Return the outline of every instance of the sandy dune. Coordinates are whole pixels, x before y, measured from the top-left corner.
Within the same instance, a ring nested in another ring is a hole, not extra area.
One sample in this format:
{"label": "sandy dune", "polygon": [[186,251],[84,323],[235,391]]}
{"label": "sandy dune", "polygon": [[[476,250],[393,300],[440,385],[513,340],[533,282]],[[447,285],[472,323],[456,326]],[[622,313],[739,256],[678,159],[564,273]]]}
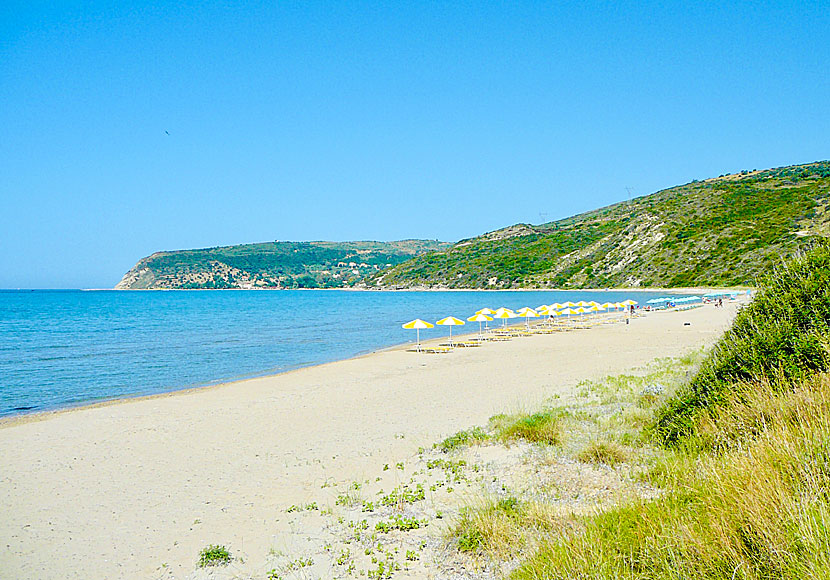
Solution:
{"label": "sandy dune", "polygon": [[722,309],[707,306],[686,312],[654,312],[625,324],[523,338],[437,355],[421,355],[397,349],[275,376],[155,397],[0,422],[0,578],[184,578],[192,572],[200,549],[211,543],[222,543],[245,555],[251,571],[261,570],[273,537],[275,524],[289,504],[309,501],[325,482],[356,479],[462,428],[484,423],[495,413],[531,407],[558,393],[564,403],[578,381],[624,371],[659,357],[677,355],[714,342],[733,317],[738,305],[730,303]]}

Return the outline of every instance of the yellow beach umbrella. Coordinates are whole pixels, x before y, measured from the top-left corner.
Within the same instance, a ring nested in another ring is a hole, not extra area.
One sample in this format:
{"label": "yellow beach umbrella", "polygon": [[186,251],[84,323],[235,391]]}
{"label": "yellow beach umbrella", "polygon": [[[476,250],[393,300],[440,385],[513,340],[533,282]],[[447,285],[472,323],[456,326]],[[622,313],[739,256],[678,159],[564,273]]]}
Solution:
{"label": "yellow beach umbrella", "polygon": [[449,340],[451,346],[453,346],[452,339],[452,326],[459,325],[464,325],[465,323],[464,321],[455,317],[449,316],[437,321],[436,324],[439,325],[445,325],[450,327]]}
{"label": "yellow beach umbrella", "polygon": [[407,329],[416,329],[416,349],[420,352],[420,346],[419,333],[420,329],[424,329],[433,328],[434,325],[421,319],[416,319],[402,325],[402,328]]}
{"label": "yellow beach umbrella", "polygon": [[591,306],[599,306],[600,304],[598,302],[594,301],[591,301],[587,303]]}
{"label": "yellow beach umbrella", "polygon": [[466,319],[469,321],[479,322],[480,329],[479,336],[481,339],[482,335],[482,322],[493,321],[493,318],[483,313],[478,313]]}
{"label": "yellow beach umbrella", "polygon": [[506,327],[506,320],[511,318],[515,318],[517,316],[516,313],[509,309],[505,308],[500,308],[493,314],[493,318],[503,319],[503,326]]}
{"label": "yellow beach umbrella", "polygon": [[554,316],[556,311],[555,310],[552,306],[550,306],[544,305],[537,309],[537,313],[542,316]]}
{"label": "yellow beach umbrella", "polygon": [[495,311],[486,307],[476,311],[476,314],[492,315],[495,314]]}
{"label": "yellow beach umbrella", "polygon": [[524,317],[526,320],[526,326],[529,330],[529,318],[533,317],[537,317],[539,316],[537,312],[530,308],[526,307],[521,309],[517,313],[519,317]]}
{"label": "yellow beach umbrella", "polygon": [[628,306],[634,305],[638,305],[638,302],[631,299],[628,299],[624,301],[621,303]]}
{"label": "yellow beach umbrella", "polygon": [[583,300],[580,301],[575,304],[580,307],[583,307],[590,306],[590,303]]}
{"label": "yellow beach umbrella", "polygon": [[597,312],[605,310],[606,308],[598,304],[596,304],[591,306],[588,310],[595,312]]}
{"label": "yellow beach umbrella", "polygon": [[601,306],[606,309],[615,307],[614,306],[614,304],[609,302],[608,302],[601,304]]}
{"label": "yellow beach umbrella", "polygon": [[566,302],[562,304],[563,307],[572,308],[576,306],[577,306],[577,304],[573,302],[569,301]]}
{"label": "yellow beach umbrella", "polygon": [[587,309],[582,306],[580,306],[575,309],[573,309],[574,312],[580,314],[582,314],[588,311]]}

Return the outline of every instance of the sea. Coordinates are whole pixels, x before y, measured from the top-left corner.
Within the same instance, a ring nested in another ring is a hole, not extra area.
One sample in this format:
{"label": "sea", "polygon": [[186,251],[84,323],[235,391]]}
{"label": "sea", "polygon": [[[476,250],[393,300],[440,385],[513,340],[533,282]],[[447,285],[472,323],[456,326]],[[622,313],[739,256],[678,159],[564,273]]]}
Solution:
{"label": "sea", "polygon": [[[396,291],[281,290],[105,291],[63,290],[1,290],[0,295],[0,417],[72,407],[112,399],[142,396],[278,373],[355,356],[414,341],[415,331],[402,329],[401,325],[417,317],[434,323],[439,318],[453,316],[464,319],[483,307],[532,308],[555,302],[576,301],[618,302],[630,298],[641,303],[666,293],[629,291]],[[421,341],[448,335],[449,326],[419,331]],[[478,324],[469,322],[463,327],[456,327],[453,333],[478,331]]]}

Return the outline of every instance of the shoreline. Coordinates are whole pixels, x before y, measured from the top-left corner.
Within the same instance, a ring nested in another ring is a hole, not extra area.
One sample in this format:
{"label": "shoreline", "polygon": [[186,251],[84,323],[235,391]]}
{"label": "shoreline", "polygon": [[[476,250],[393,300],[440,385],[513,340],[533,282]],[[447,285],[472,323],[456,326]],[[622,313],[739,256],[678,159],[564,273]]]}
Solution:
{"label": "shoreline", "polygon": [[[72,412],[115,406],[116,405],[197,393],[234,385],[249,381],[283,376],[312,368],[322,367],[352,360],[357,360],[380,353],[402,349],[411,343],[404,343],[349,357],[326,362],[316,363],[275,373],[259,374],[236,379],[221,379],[215,382],[178,388],[157,393],[147,394],[125,395],[92,402],[81,402],[75,405],[47,410],[26,412],[0,417],[0,430],[22,424],[47,420],[53,417]],[[424,345],[439,342],[445,339],[431,339],[420,344]],[[465,334],[456,337],[469,336]]]}
{"label": "shoreline", "polygon": [[[4,448],[4,470],[0,485],[0,508],[6,516],[0,523],[0,578],[40,577],[107,578],[163,577],[189,578],[199,551],[209,544],[223,544],[244,555],[249,575],[260,576],[279,532],[291,531],[285,508],[319,499],[322,487],[360,481],[459,430],[486,423],[491,415],[548,404],[566,404],[575,397],[581,381],[635,370],[658,357],[672,357],[713,344],[730,323],[740,303],[730,303],[724,308],[705,307],[686,311],[656,311],[634,319],[630,325],[620,323],[548,335],[535,335],[434,356],[407,352],[408,345],[271,376],[59,411],[0,427],[0,448]],[[445,336],[428,342],[445,342]]]}
{"label": "shoreline", "polygon": [[[158,392],[125,394],[112,397],[92,399],[73,403],[63,403],[52,407],[30,410],[22,410],[0,416],[0,429],[15,424],[36,421],[66,412],[80,409],[109,406],[123,402],[163,397],[207,389],[211,389],[252,379],[272,377],[294,372],[298,370],[364,357],[375,353],[404,348],[414,342],[407,341],[327,361],[311,363],[277,372],[267,369],[261,372],[256,371],[242,376],[231,376],[178,386],[166,387]],[[446,289],[419,290],[415,289],[402,290],[380,289],[295,289],[301,291],[314,291],[318,290],[360,292],[366,291],[393,292],[490,292],[498,293],[508,292],[540,292],[546,290],[530,289],[507,290],[503,289],[480,290]],[[122,290],[106,289],[57,289],[55,290],[14,290],[12,291],[97,292],[118,292]],[[676,294],[702,292],[711,288],[673,288],[664,290],[652,289],[648,291],[663,291]],[[624,292],[632,289],[588,289],[584,292]],[[190,291],[184,289],[148,289],[141,292]],[[457,336],[475,336],[478,332],[471,330]],[[522,327],[525,322],[512,322],[508,326]],[[550,290],[560,292],[580,292],[571,290]],[[428,341],[438,342],[444,339],[435,338]],[[227,289],[231,290],[246,291],[248,289]],[[425,340],[423,344],[432,344]]]}
{"label": "shoreline", "polygon": [[[336,291],[359,292],[546,292],[625,292],[629,291],[640,292],[666,292],[682,294],[691,293],[729,291],[743,292],[756,289],[751,286],[729,286],[725,287],[703,286],[696,287],[636,287],[602,288],[552,288],[548,287],[536,288],[448,288],[420,287],[399,288],[389,287],[366,287],[320,288],[286,288],[272,287],[250,288],[91,288],[63,289],[63,291],[89,291],[93,292],[104,291],[133,292],[156,291],[259,291]],[[50,291],[50,289],[8,289],[14,291]]]}

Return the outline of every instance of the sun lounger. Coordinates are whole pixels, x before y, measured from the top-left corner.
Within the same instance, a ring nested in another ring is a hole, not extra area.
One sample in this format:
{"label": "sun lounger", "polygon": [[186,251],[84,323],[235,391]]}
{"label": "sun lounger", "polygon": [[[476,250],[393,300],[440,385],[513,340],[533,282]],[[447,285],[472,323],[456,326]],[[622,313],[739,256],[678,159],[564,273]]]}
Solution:
{"label": "sun lounger", "polygon": [[453,348],[442,346],[436,347],[426,347],[421,349],[421,352],[428,354],[443,354],[452,352]]}

